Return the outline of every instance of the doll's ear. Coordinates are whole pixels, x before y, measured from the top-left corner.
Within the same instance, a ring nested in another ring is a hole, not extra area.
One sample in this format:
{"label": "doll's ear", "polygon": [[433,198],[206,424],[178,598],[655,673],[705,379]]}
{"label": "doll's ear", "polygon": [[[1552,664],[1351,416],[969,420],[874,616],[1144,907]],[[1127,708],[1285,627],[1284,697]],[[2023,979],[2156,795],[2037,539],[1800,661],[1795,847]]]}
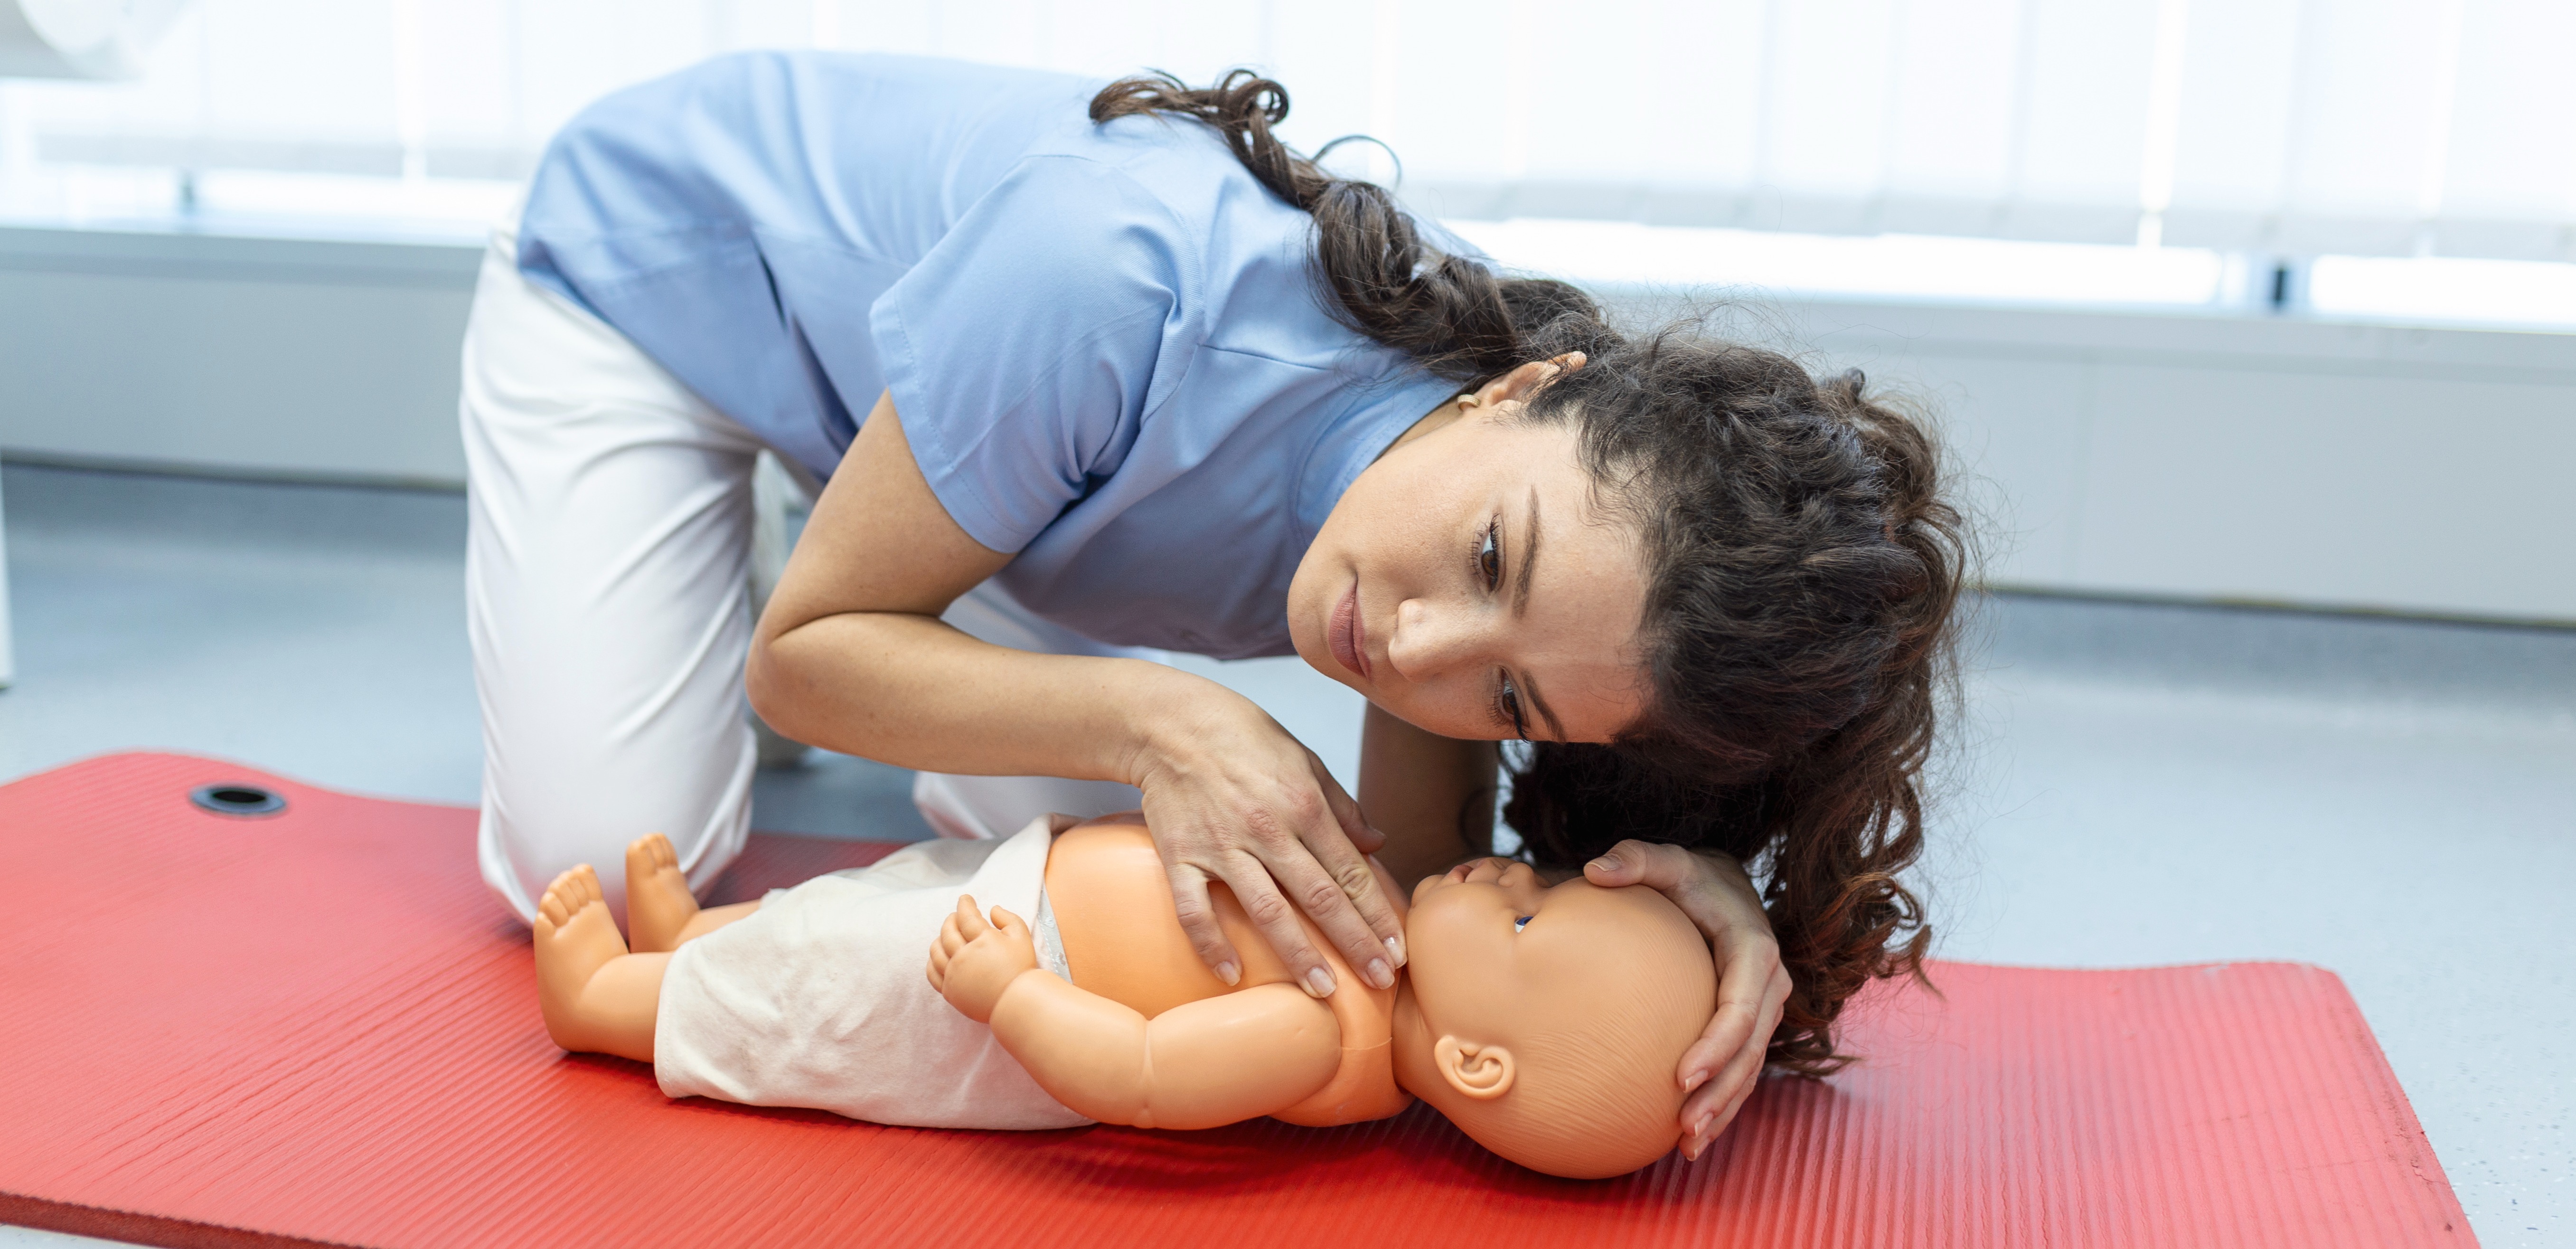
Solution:
{"label": "doll's ear", "polygon": [[1510,1051],[1498,1045],[1482,1045],[1443,1034],[1434,1045],[1434,1062],[1446,1082],[1459,1093],[1473,1099],[1486,1100],[1501,1097],[1511,1089],[1516,1077],[1516,1061]]}

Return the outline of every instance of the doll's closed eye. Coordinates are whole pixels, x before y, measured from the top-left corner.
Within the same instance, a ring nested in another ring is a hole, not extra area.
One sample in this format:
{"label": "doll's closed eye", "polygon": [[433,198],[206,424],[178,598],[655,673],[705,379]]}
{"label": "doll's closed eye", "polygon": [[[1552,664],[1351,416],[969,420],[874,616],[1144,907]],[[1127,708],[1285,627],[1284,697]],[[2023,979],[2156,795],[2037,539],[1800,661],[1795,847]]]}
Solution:
{"label": "doll's closed eye", "polygon": [[1514,928],[1516,933],[1522,930],[1531,920],[1533,916],[1520,916],[1515,919]]}

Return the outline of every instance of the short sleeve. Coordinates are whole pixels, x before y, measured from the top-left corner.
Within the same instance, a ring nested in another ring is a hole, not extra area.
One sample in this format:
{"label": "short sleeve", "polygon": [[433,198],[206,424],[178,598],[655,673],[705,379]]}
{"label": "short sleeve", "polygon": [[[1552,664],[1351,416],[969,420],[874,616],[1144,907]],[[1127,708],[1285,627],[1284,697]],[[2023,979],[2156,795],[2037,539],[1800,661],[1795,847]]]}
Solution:
{"label": "short sleeve", "polygon": [[1027,159],[964,213],[957,223],[871,310],[870,328],[889,392],[919,466],[945,510],[977,543],[1015,554],[1118,465],[1156,401],[1185,373],[1196,337],[1182,322],[1195,303],[1185,288],[1197,252],[1167,207],[1113,167],[1077,157],[1040,156]]}

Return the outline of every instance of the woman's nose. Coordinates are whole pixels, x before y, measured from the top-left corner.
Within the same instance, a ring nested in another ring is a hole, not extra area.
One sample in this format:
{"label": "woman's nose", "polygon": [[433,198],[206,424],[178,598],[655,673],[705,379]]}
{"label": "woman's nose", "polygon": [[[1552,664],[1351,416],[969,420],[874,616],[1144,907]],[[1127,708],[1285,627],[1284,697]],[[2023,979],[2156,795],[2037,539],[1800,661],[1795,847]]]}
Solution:
{"label": "woman's nose", "polygon": [[1387,660],[1409,681],[1424,681],[1475,659],[1481,642],[1471,624],[1461,613],[1445,610],[1424,600],[1414,599],[1400,603],[1395,614],[1395,629],[1387,644]]}

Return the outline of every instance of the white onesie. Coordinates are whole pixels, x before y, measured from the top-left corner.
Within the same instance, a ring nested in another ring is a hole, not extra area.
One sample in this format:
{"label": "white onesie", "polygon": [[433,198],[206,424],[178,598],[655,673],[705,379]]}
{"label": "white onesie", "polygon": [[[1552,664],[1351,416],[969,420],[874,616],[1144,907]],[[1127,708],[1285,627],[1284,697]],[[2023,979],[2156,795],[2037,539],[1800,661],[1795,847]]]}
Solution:
{"label": "white onesie", "polygon": [[[1054,831],[1044,816],[1009,838],[983,841],[934,840],[906,847],[869,867],[826,875],[768,896],[756,913],[679,947],[665,972],[655,1030],[655,1074],[668,1097],[699,1095],[750,1105],[810,1107],[882,1124],[974,1129],[1049,1129],[1091,1123],[1045,1093],[990,1032],[956,1011],[926,980],[930,947],[961,894],[971,894],[982,909],[1001,906],[1038,924],[1053,917],[1042,910],[1044,870]],[[1048,922],[1038,934],[1041,956],[1062,974],[1060,947]]]}

